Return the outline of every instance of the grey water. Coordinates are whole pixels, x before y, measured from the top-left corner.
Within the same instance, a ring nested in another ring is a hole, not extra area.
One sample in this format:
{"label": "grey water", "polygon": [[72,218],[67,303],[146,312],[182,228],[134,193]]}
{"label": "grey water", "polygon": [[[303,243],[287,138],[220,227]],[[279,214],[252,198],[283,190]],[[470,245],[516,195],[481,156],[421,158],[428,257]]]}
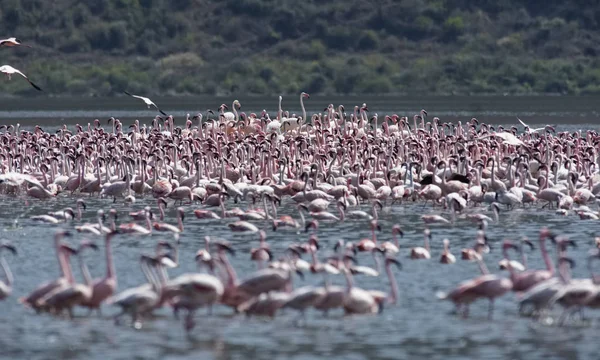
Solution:
{"label": "grey water", "polygon": [[[381,115],[394,113],[411,118],[422,109],[428,110],[429,118],[437,116],[443,121],[465,121],[475,117],[481,121],[496,124],[517,124],[516,117],[533,124],[600,124],[599,96],[437,96],[433,97],[413,96],[385,96],[314,96],[304,101],[308,115],[321,112],[331,103],[336,107],[343,103],[346,113],[352,113],[354,106],[366,103],[371,114],[377,113]],[[159,113],[153,109],[149,109],[139,100],[126,96],[107,98],[0,98],[0,125],[19,123],[26,126],[38,125],[54,126],[78,123],[83,126],[97,118],[104,123],[110,117],[115,117],[127,124],[138,118],[142,123],[147,123]],[[160,97],[151,99],[164,111],[174,116],[183,125],[186,114],[194,115],[199,112],[206,114],[207,108],[216,111],[220,104],[227,104],[231,110],[231,105],[234,99],[238,99],[243,107],[239,111],[260,113],[265,108],[273,117],[278,108],[278,97],[236,96],[226,97],[200,96],[198,97]],[[299,96],[283,96],[282,109],[301,115]]]}
{"label": "grey water", "polygon": [[[432,225],[432,260],[408,260],[409,248],[422,245],[424,226],[419,216],[431,213],[447,215],[441,209],[410,202],[386,206],[379,217],[383,231],[377,234],[379,240],[390,240],[392,224],[401,224],[405,232],[399,256],[403,269],[394,271],[400,290],[398,304],[386,306],[380,315],[346,317],[339,311],[326,316],[309,310],[306,322],[296,323],[297,313],[285,311],[272,320],[249,318],[233,314],[231,309],[217,306],[211,316],[201,309],[197,314],[197,327],[187,336],[180,321],[175,320],[168,309],[157,310],[155,319],[147,321],[138,331],[125,322],[116,326],[110,317],[119,311],[111,306],[103,306],[101,317],[78,308],[74,321],[37,314],[16,302],[42,282],[56,278],[58,267],[52,244],[52,235],[57,226],[34,223],[29,217],[75,205],[75,196],[62,194],[55,199],[44,201],[2,195],[0,211],[0,238],[15,243],[18,256],[5,255],[15,275],[13,295],[0,303],[0,358],[27,359],[311,359],[319,358],[360,359],[597,359],[597,334],[600,327],[598,312],[586,311],[589,322],[563,327],[540,323],[518,316],[515,295],[511,293],[497,300],[493,320],[487,320],[488,301],[478,301],[472,306],[470,317],[465,319],[453,314],[453,304],[436,299],[435,292],[449,290],[462,281],[478,275],[477,264],[458,260],[453,266],[438,263],[444,237],[450,239],[452,252],[458,256],[461,249],[473,245],[476,229],[473,223],[460,218],[453,226]],[[465,121],[474,116],[483,121],[518,125],[515,116],[532,123],[557,124],[560,130],[593,129],[598,122],[594,98],[508,98],[414,99],[410,104],[403,99],[349,98],[313,98],[306,102],[308,113],[320,111],[330,102],[346,104],[346,112],[355,104],[368,103],[371,112],[412,114],[425,107],[431,116]],[[580,221],[576,215],[560,216],[538,204],[501,213],[499,222],[490,224],[488,232],[493,248],[486,258],[487,265],[494,273],[501,258],[500,243],[503,239],[537,238],[540,227],[545,226],[576,241],[579,246],[570,252],[576,263],[574,277],[587,277],[586,255],[599,231],[596,221]],[[52,127],[112,116],[147,121],[156,114],[128,99],[50,99],[11,100],[1,99],[0,124],[45,125]],[[258,244],[258,235],[231,234],[227,226],[228,220],[196,220],[191,211],[202,206],[183,205],[186,211],[185,230],[180,239],[180,267],[169,271],[172,277],[195,270],[194,253],[203,246],[204,235],[230,240],[238,251],[232,261],[240,278],[255,270],[247,251]],[[169,235],[155,233],[149,236],[118,235],[112,243],[120,291],[144,282],[137,260],[141,253],[152,253],[157,240],[172,239]],[[338,239],[355,240],[371,236],[368,220],[355,220],[342,223],[320,223],[319,237],[324,246],[323,255],[329,254]],[[146,197],[129,206],[111,199],[86,198],[88,207],[82,222],[95,222],[96,209],[118,209],[120,221],[127,222],[127,212],[156,204],[154,199]],[[213,108],[231,99],[155,99],[160,106],[177,116]],[[275,255],[281,255],[290,243],[306,240],[306,233],[289,230],[272,231],[268,223],[259,221],[255,225],[266,230],[268,241]],[[100,252],[86,255],[93,277],[104,276],[103,239],[76,233],[69,241],[75,243],[84,238],[93,239],[102,247]],[[244,111],[277,110],[277,99],[239,98]],[[387,278],[356,277],[356,284],[362,288],[388,291]],[[528,267],[540,269],[544,267],[538,248],[528,256]],[[295,285],[321,284],[322,277],[307,275],[305,280],[294,278]],[[284,97],[284,108],[299,112],[298,97]],[[279,212],[299,218],[294,206],[287,198]],[[175,206],[169,206],[165,222],[176,223]],[[373,266],[372,257],[358,254],[359,264]],[[489,213],[485,206],[468,211]],[[333,279],[336,284],[345,285],[342,277]],[[76,222],[61,226],[72,230]]]}

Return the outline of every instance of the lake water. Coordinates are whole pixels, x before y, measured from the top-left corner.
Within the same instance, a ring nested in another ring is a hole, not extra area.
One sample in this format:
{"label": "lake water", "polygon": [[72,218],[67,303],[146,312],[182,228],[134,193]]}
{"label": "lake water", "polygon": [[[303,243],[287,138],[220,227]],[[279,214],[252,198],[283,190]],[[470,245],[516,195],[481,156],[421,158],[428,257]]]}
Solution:
{"label": "lake water", "polygon": [[[295,325],[296,313],[287,310],[272,321],[235,315],[228,308],[217,307],[210,317],[201,309],[197,315],[197,326],[189,337],[167,308],[157,312],[158,319],[146,322],[140,331],[126,325],[115,326],[110,317],[118,310],[105,305],[102,319],[79,308],[73,321],[38,315],[18,304],[17,300],[42,282],[57,277],[58,271],[51,241],[55,226],[34,223],[28,217],[75,205],[75,197],[63,194],[48,202],[3,196],[0,214],[1,237],[14,243],[19,251],[18,257],[6,256],[16,277],[13,295],[0,304],[0,358],[23,359],[143,359],[422,359],[597,359],[598,313],[587,311],[592,323],[585,326],[558,327],[545,325],[518,316],[515,296],[511,293],[498,300],[493,321],[487,321],[487,300],[472,305],[470,318],[464,320],[453,313],[453,304],[435,299],[435,292],[450,289],[460,282],[478,275],[477,264],[459,260],[453,266],[438,263],[443,238],[450,238],[453,254],[459,255],[460,249],[473,245],[476,227],[466,220],[460,220],[453,226],[432,226],[432,260],[408,260],[408,248],[422,245],[424,224],[419,220],[422,214],[442,211],[410,202],[385,208],[379,219],[384,231],[378,235],[380,240],[389,240],[392,224],[401,223],[405,232],[399,257],[404,270],[394,271],[400,288],[399,304],[386,307],[381,315],[345,317],[338,311],[323,319],[320,313],[309,311],[307,324]],[[308,113],[320,110],[329,102],[346,104],[347,111],[355,104],[366,102],[372,112],[393,112],[410,115],[423,108],[443,120],[476,118],[492,123],[514,123],[515,116],[534,123],[560,124],[559,129],[591,128],[598,120],[595,98],[463,98],[405,99],[348,97],[325,99],[314,98],[307,101]],[[2,124],[20,123],[25,126],[85,123],[95,118],[115,117],[146,121],[155,115],[123,99],[95,99],[11,100],[1,99],[0,103]],[[598,233],[597,222],[579,220],[576,216],[563,217],[536,205],[500,214],[500,222],[489,226],[488,235],[495,247],[486,258],[487,266],[494,271],[501,256],[499,242],[506,238],[517,239],[524,235],[536,240],[540,226],[546,226],[558,233],[568,235],[580,245],[571,253],[577,264],[574,277],[586,277],[585,257]],[[229,239],[239,252],[232,262],[241,278],[256,266],[249,260],[248,250],[258,243],[258,236],[232,234],[226,225],[229,221],[195,219],[190,212],[201,205],[186,205],[185,231],[181,238],[181,266],[170,271],[171,276],[195,270],[193,258],[205,235]],[[157,240],[171,238],[160,233],[147,237],[119,235],[112,241],[120,291],[144,282],[137,260],[141,252],[151,253]],[[354,240],[371,236],[367,220],[331,224],[321,223],[319,236],[328,255],[337,239]],[[155,99],[164,110],[177,116],[219,106],[226,99]],[[124,220],[128,211],[156,205],[154,199],[146,197],[131,207],[105,199],[89,198],[83,221],[94,222],[96,209],[115,207]],[[265,222],[255,222],[266,229],[273,253],[281,254],[290,243],[305,240],[307,234],[288,231],[273,232]],[[278,101],[239,97],[244,111],[276,110]],[[362,288],[388,290],[387,279],[356,278],[356,284]],[[105,269],[102,249],[96,256],[88,255],[93,277],[103,276]],[[530,268],[544,268],[538,250],[528,258]],[[298,112],[297,97],[285,97],[284,107]],[[298,215],[288,198],[280,210],[281,214]],[[295,279],[297,285],[321,283],[321,278],[309,275],[303,280]],[[171,206],[167,211],[166,222],[175,223],[175,209]],[[372,265],[371,256],[362,254],[357,258],[362,265]],[[344,285],[343,278],[335,278],[335,283]],[[86,237],[78,234],[71,243]],[[487,212],[483,207],[468,211]]]}
{"label": "lake water", "polygon": [[[427,109],[430,118],[437,115],[443,121],[468,120],[472,117],[477,117],[480,121],[499,124],[516,124],[517,116],[526,122],[534,124],[595,124],[600,118],[600,111],[597,107],[599,96],[561,97],[526,96],[516,97],[481,96],[431,97],[399,96],[314,96],[304,101],[308,114],[320,112],[330,103],[336,106],[343,103],[347,113],[351,113],[355,105],[367,104],[371,113],[386,114],[395,113],[411,117],[422,109]],[[143,122],[149,122],[158,113],[152,109],[148,110],[141,101],[127,96],[112,98],[40,98],[24,99],[0,98],[0,121],[11,123],[19,122],[23,125],[45,124],[50,125],[72,124],[79,123],[83,126],[97,118],[103,121],[113,116],[129,124],[136,118]],[[274,115],[277,111],[279,100],[275,97],[201,97],[189,97],[177,98],[167,97],[153,99],[157,105],[183,123],[183,117],[187,114],[206,113],[207,108],[215,110],[224,103],[231,107],[232,99],[238,99],[242,105],[241,111],[260,113],[264,108]],[[300,114],[301,110],[298,96],[284,96],[282,109]]]}

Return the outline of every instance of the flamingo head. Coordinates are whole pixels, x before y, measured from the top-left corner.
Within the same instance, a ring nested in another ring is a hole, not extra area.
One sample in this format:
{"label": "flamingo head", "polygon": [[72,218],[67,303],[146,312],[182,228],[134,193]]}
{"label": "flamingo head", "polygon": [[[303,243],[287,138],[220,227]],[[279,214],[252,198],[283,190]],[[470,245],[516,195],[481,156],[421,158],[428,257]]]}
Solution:
{"label": "flamingo head", "polygon": [[504,240],[503,245],[503,251],[507,251],[509,249],[513,249],[518,251],[519,250],[518,246],[517,246],[514,244],[509,240]]}
{"label": "flamingo head", "polygon": [[400,270],[402,270],[402,264],[396,259],[391,257],[387,257],[385,261],[385,264],[388,266],[393,264],[394,265]]}
{"label": "flamingo head", "polygon": [[12,255],[17,255],[17,250],[15,246],[8,242],[4,242],[0,244],[0,250],[3,249],[5,249],[14,254]]}
{"label": "flamingo head", "polygon": [[572,258],[564,256],[563,256],[558,259],[558,263],[561,264],[565,262],[569,264],[570,268],[574,268],[575,266],[575,262]]}
{"label": "flamingo head", "polygon": [[556,237],[547,227],[543,227],[540,231],[540,233],[539,237],[540,241],[544,241],[546,238],[550,238],[552,240],[550,241],[556,242]]}
{"label": "flamingo head", "polygon": [[218,240],[220,241],[215,241],[214,243],[219,251],[225,251],[229,252],[232,256],[235,256],[235,251],[229,242],[224,240]]}
{"label": "flamingo head", "polygon": [[77,199],[77,206],[81,206],[85,211],[87,209],[87,205],[85,203],[83,199]]}
{"label": "flamingo head", "polygon": [[381,227],[377,221],[378,220],[372,220],[371,223],[371,228],[374,232],[376,230],[381,232]]}
{"label": "flamingo head", "polygon": [[95,243],[89,240],[82,240],[77,251],[79,253],[81,253],[82,250],[86,248],[89,248],[97,251],[100,248]]}
{"label": "flamingo head", "polygon": [[320,248],[319,241],[316,235],[312,234],[309,238],[308,243],[310,247],[314,247],[317,250],[321,249]]}
{"label": "flamingo head", "polygon": [[529,246],[532,251],[535,250],[535,247],[533,243],[525,237],[521,240],[522,244],[527,244],[525,245]]}
{"label": "flamingo head", "polygon": [[400,225],[397,224],[392,227],[392,234],[395,235],[400,235],[400,237],[404,237],[402,236],[404,235],[402,229]]}

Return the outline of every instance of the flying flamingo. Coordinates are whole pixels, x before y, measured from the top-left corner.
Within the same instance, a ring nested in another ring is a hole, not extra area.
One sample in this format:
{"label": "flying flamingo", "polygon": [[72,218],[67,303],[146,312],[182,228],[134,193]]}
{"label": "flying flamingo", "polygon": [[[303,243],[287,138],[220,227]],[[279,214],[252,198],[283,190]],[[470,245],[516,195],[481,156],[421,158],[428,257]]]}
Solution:
{"label": "flying flamingo", "polygon": [[165,112],[158,108],[158,106],[151,100],[149,98],[137,95],[133,95],[126,91],[123,92],[127,95],[141,100],[147,105],[148,109],[152,106],[158,110],[162,115],[167,116],[167,115]]}
{"label": "flying flamingo", "polygon": [[7,75],[8,80],[11,80],[12,74],[16,74],[20,75],[27,80],[32,87],[39,91],[42,91],[42,89],[31,81],[26,75],[17,69],[9,65],[3,65],[1,66],[0,67],[0,72],[1,72]]}
{"label": "flying flamingo", "polygon": [[11,252],[15,255],[17,254],[16,248],[10,243],[5,242],[0,244],[0,265],[4,273],[5,279],[4,281],[0,280],[0,300],[4,300],[7,297],[12,293],[12,286],[14,279],[11,271],[4,257],[1,253],[3,249],[9,250]]}
{"label": "flying flamingo", "polygon": [[22,44],[22,42],[18,39],[15,37],[12,37],[8,38],[0,40],[0,47],[11,47],[22,46],[26,47],[31,48],[31,46],[26,44]]}

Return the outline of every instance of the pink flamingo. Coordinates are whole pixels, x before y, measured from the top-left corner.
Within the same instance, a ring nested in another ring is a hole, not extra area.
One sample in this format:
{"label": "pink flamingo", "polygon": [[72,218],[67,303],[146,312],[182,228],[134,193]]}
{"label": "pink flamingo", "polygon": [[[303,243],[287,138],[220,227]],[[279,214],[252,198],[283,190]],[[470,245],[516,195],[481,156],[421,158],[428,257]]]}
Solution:
{"label": "pink flamingo", "polygon": [[266,242],[266,234],[264,230],[260,230],[259,233],[260,240],[260,244],[259,248],[253,248],[250,250],[251,256],[251,260],[257,261],[259,270],[264,268],[264,262],[269,260],[273,257]]}
{"label": "pink flamingo", "polygon": [[429,242],[431,238],[431,233],[430,231],[427,227],[424,231],[424,247],[415,247],[411,249],[410,254],[410,258],[413,259],[430,259],[431,257],[430,250],[430,246]]}
{"label": "pink flamingo", "polygon": [[111,239],[117,232],[110,232],[105,235],[105,247],[106,269],[106,276],[100,279],[96,279],[93,283],[91,299],[83,304],[90,309],[90,313],[95,308],[100,316],[100,305],[107,299],[113,295],[117,287],[117,278],[112,255],[111,246]]}
{"label": "pink flamingo", "polygon": [[34,291],[27,296],[19,299],[19,302],[25,305],[33,308],[37,311],[39,311],[38,300],[57,288],[65,286],[69,283],[69,279],[73,276],[69,272],[64,252],[71,250],[75,251],[68,247],[62,247],[61,240],[66,236],[70,236],[70,233],[63,230],[58,230],[54,236],[54,244],[61,275],[59,278],[53,281],[44,283],[36,288]]}
{"label": "pink flamingo", "polygon": [[402,238],[404,234],[400,225],[397,224],[392,227],[392,232],[393,242],[387,241],[381,244],[381,249],[383,249],[386,253],[394,255],[398,253],[399,253],[399,243],[398,236],[399,234]]}
{"label": "pink flamingo", "polygon": [[[491,319],[493,315],[494,303],[495,298],[503,295],[512,289],[512,280],[500,277],[496,275],[488,273],[482,260],[480,257],[478,260],[481,269],[484,274],[474,279],[462,283],[455,289],[448,293],[438,293],[439,299],[448,299],[454,302],[459,310],[461,306],[464,307],[463,316],[468,317],[468,306],[478,298],[488,298],[489,304],[488,318]],[[507,249],[512,248],[516,249],[518,248],[509,241],[505,241],[503,245],[504,256],[508,259]],[[509,270],[512,270],[509,265]]]}
{"label": "pink flamingo", "polygon": [[73,306],[84,304],[90,300],[92,296],[92,289],[93,283],[86,265],[83,259],[83,249],[87,248],[98,249],[94,243],[83,240],[77,252],[80,268],[84,278],[85,284],[79,284],[72,282],[67,286],[62,288],[59,288],[43,297],[38,302],[42,307],[46,308],[59,315],[66,309],[68,313],[69,318],[73,318]]}
{"label": "pink flamingo", "polygon": [[4,257],[1,253],[2,249],[6,249],[10,251],[15,255],[17,254],[16,248],[11,244],[5,242],[0,244],[0,268],[1,266],[5,277],[4,281],[0,280],[0,300],[4,300],[7,297],[12,293],[12,286],[14,279],[11,271]]}
{"label": "pink flamingo", "polygon": [[513,283],[513,291],[518,292],[523,292],[537,284],[553,277],[554,275],[554,266],[547,251],[545,244],[546,237],[554,237],[547,228],[542,228],[539,235],[540,249],[546,266],[546,270],[529,270],[519,273],[511,272],[511,279]]}
{"label": "pink flamingo", "polygon": [[449,247],[449,242],[448,238],[443,240],[444,250],[440,258],[440,263],[445,264],[452,264],[456,262],[456,257],[450,252]]}
{"label": "pink flamingo", "polygon": [[178,217],[178,226],[176,227],[170,224],[165,223],[161,223],[155,222],[153,225],[154,229],[158,231],[169,231],[175,233],[179,233],[183,232],[184,228],[183,227],[183,221],[185,217],[185,213],[183,207],[182,209],[181,207],[177,209]]}

